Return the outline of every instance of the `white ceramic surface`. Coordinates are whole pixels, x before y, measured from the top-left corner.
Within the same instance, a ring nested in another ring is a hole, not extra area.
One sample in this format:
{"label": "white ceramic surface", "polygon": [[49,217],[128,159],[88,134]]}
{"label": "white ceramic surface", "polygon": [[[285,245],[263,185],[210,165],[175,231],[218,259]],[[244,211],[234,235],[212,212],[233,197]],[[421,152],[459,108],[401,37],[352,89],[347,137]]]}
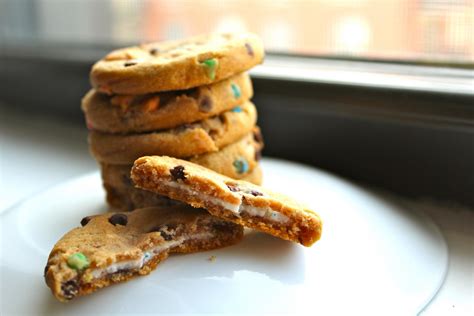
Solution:
{"label": "white ceramic surface", "polygon": [[[42,275],[48,254],[55,242],[68,230],[78,225],[81,218],[105,209],[99,173],[90,174],[56,186],[19,204],[1,215],[1,250],[0,255],[1,315],[58,315],[139,314],[143,313],[192,314],[220,313],[261,315],[277,313],[323,315],[379,315],[383,314],[412,315],[418,313],[431,299],[442,284],[447,269],[448,253],[443,237],[430,219],[392,204],[363,189],[317,169],[274,159],[263,159],[265,186],[304,201],[322,216],[324,223],[323,238],[309,249],[253,231],[238,245],[224,249],[189,255],[175,255],[164,262],[150,275],[101,290],[87,297],[79,298],[67,304],[57,302],[46,287]],[[212,255],[217,257],[214,262],[207,259]]]}

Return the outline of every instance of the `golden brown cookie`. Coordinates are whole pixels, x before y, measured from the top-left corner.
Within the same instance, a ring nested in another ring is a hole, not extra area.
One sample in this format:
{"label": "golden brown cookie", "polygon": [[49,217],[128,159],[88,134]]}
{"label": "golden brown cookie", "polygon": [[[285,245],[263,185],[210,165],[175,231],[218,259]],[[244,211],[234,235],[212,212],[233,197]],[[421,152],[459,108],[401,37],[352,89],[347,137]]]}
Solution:
{"label": "golden brown cookie", "polygon": [[139,209],[126,214],[116,213],[110,213],[83,218],[81,222],[82,227],[73,229],[61,238],[56,244],[50,254],[44,271],[46,283],[51,289],[55,297],[61,301],[68,301],[78,296],[84,295],[114,283],[125,281],[135,276],[149,274],[159,263],[167,258],[170,253],[186,253],[202,251],[228,246],[239,242],[244,234],[242,226],[222,220],[212,216],[204,210],[183,206]]}
{"label": "golden brown cookie", "polygon": [[89,141],[91,153],[98,161],[113,164],[132,164],[134,160],[142,156],[151,155],[167,155],[180,158],[189,158],[194,156],[216,151],[225,146],[238,140],[250,132],[254,128],[257,118],[255,106],[250,102],[246,102],[234,109],[213,117],[191,124],[181,126],[173,129],[149,133],[123,135],[103,133],[92,130],[89,135]]}
{"label": "golden brown cookie", "polygon": [[111,133],[121,133],[142,132],[172,128],[183,124],[192,123],[218,114],[231,109],[251,98],[253,93],[251,81],[247,73],[241,73],[224,80],[208,85],[186,90],[174,91],[143,95],[117,95],[109,96],[92,90],[82,99],[82,109],[85,113],[88,129]]}
{"label": "golden brown cookie", "polygon": [[255,229],[268,233],[280,238],[300,243],[305,246],[310,246],[320,238],[322,227],[321,219],[316,213],[290,198],[245,181],[235,180],[193,163],[182,160],[164,156],[150,156],[140,158],[135,161],[131,174],[132,180],[138,188],[145,189],[184,202],[193,206],[205,208],[212,214],[218,217]]}
{"label": "golden brown cookie", "polygon": [[[101,164],[103,184],[106,194],[106,201],[113,210],[122,211],[131,211],[135,209],[153,206],[168,206],[180,204],[182,203],[180,202],[158,194],[145,190],[135,188],[130,178],[131,165],[115,165]],[[241,179],[255,184],[260,184],[262,181],[262,168],[257,164],[254,169]]]}
{"label": "golden brown cookie", "polygon": [[116,50],[110,53],[92,67],[90,78],[92,86],[99,91],[109,94],[144,94],[165,91],[187,89],[216,82],[249,69],[263,61],[264,51],[262,42],[256,35],[249,33],[223,33],[219,34],[202,35],[183,40],[152,43]]}

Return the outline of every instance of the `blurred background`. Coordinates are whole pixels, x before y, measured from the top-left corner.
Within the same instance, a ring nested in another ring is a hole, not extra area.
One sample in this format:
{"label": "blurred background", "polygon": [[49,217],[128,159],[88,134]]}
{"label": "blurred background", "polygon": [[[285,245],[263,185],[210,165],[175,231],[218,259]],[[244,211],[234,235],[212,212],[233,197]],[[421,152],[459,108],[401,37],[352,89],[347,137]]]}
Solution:
{"label": "blurred background", "polygon": [[254,31],[262,37],[269,52],[292,54],[402,61],[415,61],[431,63],[470,64],[474,61],[474,9],[472,0],[229,0],[225,1],[211,0],[189,1],[181,0],[41,0],[32,1],[18,0],[1,0],[0,20],[1,40],[7,42],[46,42],[88,45],[104,45],[121,46],[141,42],[181,38],[212,31]]}

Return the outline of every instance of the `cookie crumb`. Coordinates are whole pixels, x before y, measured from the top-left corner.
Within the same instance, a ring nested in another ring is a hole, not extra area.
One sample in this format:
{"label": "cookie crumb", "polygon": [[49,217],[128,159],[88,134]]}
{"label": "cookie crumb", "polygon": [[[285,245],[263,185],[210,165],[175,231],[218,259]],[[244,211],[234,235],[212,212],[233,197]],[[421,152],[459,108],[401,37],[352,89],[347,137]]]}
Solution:
{"label": "cookie crumb", "polygon": [[215,255],[211,255],[208,259],[208,261],[213,262],[215,262],[216,258],[216,256]]}

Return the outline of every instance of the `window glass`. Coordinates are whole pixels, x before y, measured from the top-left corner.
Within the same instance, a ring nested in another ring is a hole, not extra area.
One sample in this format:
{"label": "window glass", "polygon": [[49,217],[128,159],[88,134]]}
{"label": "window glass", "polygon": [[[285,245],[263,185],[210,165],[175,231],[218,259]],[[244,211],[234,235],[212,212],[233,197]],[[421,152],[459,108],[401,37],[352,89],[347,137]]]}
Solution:
{"label": "window glass", "polygon": [[108,1],[86,0],[42,0],[32,1],[4,0],[1,4],[0,25],[3,30],[0,34],[8,41],[28,40],[123,45],[139,42],[179,38],[212,31],[235,31],[246,30],[258,33],[263,39],[268,51],[295,54],[377,59],[459,63],[472,63],[474,59],[474,0],[226,0],[201,0],[197,1],[171,0]]}

